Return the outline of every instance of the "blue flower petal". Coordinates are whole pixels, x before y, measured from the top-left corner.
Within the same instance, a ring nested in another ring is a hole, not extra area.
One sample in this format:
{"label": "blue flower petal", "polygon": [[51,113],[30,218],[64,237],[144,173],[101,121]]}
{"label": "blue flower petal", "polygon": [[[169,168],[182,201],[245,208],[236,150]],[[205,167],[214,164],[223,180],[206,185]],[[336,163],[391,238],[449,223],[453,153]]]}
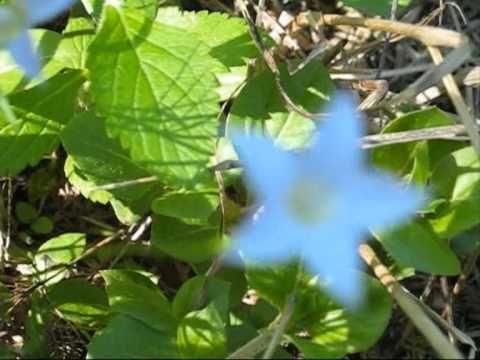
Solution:
{"label": "blue flower petal", "polygon": [[273,145],[272,142],[262,137],[255,135],[246,136],[239,133],[239,131],[234,131],[232,137],[233,143],[245,170],[244,174],[250,186],[262,197],[268,197],[272,200],[281,197],[281,194],[289,188],[295,179],[298,172],[298,163],[292,154]]}
{"label": "blue flower petal", "polygon": [[53,18],[69,8],[76,0],[24,0],[29,16],[29,22],[31,26],[36,25],[47,21]]}
{"label": "blue flower petal", "polygon": [[345,171],[353,170],[357,169],[363,165],[365,161],[365,156],[360,147],[360,138],[364,132],[361,116],[356,109],[353,99],[347,94],[340,92],[334,100],[327,110],[328,116],[319,127],[313,146],[306,152],[304,160],[305,166],[317,166],[318,171],[322,171],[333,175],[342,178]]}
{"label": "blue flower petal", "polygon": [[345,193],[346,200],[355,206],[350,207],[350,214],[346,215],[346,219],[350,219],[353,223],[362,225],[366,227],[387,226],[403,221],[421,207],[425,200],[425,196],[418,190],[411,188],[404,188],[389,176],[377,173],[371,174],[364,173],[352,177],[352,184],[348,188],[342,189]]}
{"label": "blue flower petal", "polygon": [[361,238],[361,229],[356,228],[343,225],[343,227],[319,232],[317,238],[305,243],[303,255],[304,260],[310,273],[314,275],[319,275],[321,281],[327,281],[327,289],[335,298],[343,304],[349,306],[357,306],[363,296],[363,292],[358,272],[353,270],[360,264],[357,248]]}
{"label": "blue flower petal", "polygon": [[290,259],[301,251],[302,230],[284,214],[283,210],[275,207],[270,208],[266,206],[264,212],[260,213],[257,220],[253,221],[250,219],[240,225],[236,235],[233,236],[234,242],[232,245],[232,251],[240,251],[246,258],[255,262],[266,263],[270,264],[276,262],[281,262]]}
{"label": "blue flower petal", "polygon": [[30,38],[27,31],[24,31],[14,40],[9,43],[8,49],[12,57],[15,61],[25,72],[27,76],[31,78],[36,76],[40,70],[40,62],[37,56],[34,52],[32,46]]}

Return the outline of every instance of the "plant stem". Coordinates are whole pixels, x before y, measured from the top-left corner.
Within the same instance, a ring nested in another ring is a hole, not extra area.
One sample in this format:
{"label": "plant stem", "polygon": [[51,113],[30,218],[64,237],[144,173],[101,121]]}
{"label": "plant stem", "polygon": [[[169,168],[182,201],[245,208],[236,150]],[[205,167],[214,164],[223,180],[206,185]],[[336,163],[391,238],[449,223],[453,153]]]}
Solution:
{"label": "plant stem", "polygon": [[227,357],[227,359],[253,359],[259,353],[265,349],[271,342],[274,335],[274,330],[268,329],[253,339],[243,346],[238,349]]}
{"label": "plant stem", "polygon": [[419,304],[419,300],[402,287],[390,273],[386,267],[382,264],[371,247],[363,243],[359,248],[360,255],[363,259],[373,270],[377,277],[387,289],[398,304],[416,327],[424,336],[435,351],[436,351],[440,358],[449,359],[463,359],[463,357],[454,345],[450,343],[447,338],[427,315]]}

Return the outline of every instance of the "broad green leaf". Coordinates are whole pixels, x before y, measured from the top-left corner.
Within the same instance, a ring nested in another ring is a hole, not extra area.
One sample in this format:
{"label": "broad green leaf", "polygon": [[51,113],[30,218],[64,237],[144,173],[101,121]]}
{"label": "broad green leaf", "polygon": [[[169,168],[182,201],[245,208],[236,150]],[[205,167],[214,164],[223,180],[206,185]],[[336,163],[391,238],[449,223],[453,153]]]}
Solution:
{"label": "broad green leaf", "polygon": [[186,223],[178,219],[158,215],[154,217],[151,238],[151,245],[161,250],[173,257],[184,261],[196,263],[208,260],[223,250],[225,245],[217,224],[204,224],[196,225]]}
{"label": "broad green leaf", "polygon": [[96,186],[93,182],[89,180],[76,168],[72,158],[69,155],[65,161],[64,170],[65,175],[71,184],[86,198],[93,202],[97,202],[101,204],[106,204],[113,198],[112,194],[104,190],[91,190]]}
{"label": "broad green leaf", "polygon": [[25,323],[25,340],[24,345],[22,348],[22,357],[27,358],[49,358],[49,342],[48,331],[53,314],[45,297],[41,296],[39,291],[34,291],[30,298],[30,308],[27,313],[27,317]]}
{"label": "broad green leaf", "polygon": [[206,193],[189,191],[180,191],[167,193],[161,197],[156,199],[152,204],[152,210],[157,214],[179,218],[196,219],[207,220],[214,210],[218,207],[219,203],[218,193],[211,191],[204,192]]}
{"label": "broad green leaf", "polygon": [[37,271],[35,278],[38,281],[47,281],[46,284],[51,285],[61,281],[69,271],[63,266],[59,266],[50,270],[45,270],[55,265],[66,265],[70,262],[82,254],[85,249],[86,243],[86,236],[82,233],[66,233],[49,240],[41,245],[35,254],[34,261],[34,266]]}
{"label": "broad green leaf", "polygon": [[[90,112],[88,113],[82,113],[73,118],[65,128],[61,136],[62,142],[67,152],[74,163],[75,168],[79,170],[86,178],[96,186],[112,184],[139,179],[150,176],[150,173],[130,159],[128,152],[122,148],[118,140],[107,137],[105,129],[105,123],[104,119],[96,116]],[[127,202],[135,200],[142,196],[156,184],[150,183],[148,184],[141,184],[109,190],[116,198]],[[89,192],[89,188],[82,191]]]}
{"label": "broad green leaf", "polygon": [[260,267],[248,264],[246,268],[246,275],[249,286],[257,291],[259,295],[280,310],[284,308],[288,296],[293,293],[296,286],[296,282],[298,277],[298,263],[290,263],[292,264],[272,267]]}
{"label": "broad green leaf", "polygon": [[226,358],[226,345],[225,324],[217,310],[212,303],[203,310],[191,312],[180,322],[177,333],[177,343],[179,351],[182,357],[187,359],[192,358],[199,359]]}
{"label": "broad green leaf", "polygon": [[151,280],[137,272],[124,270],[103,270],[101,273],[107,284],[106,290],[108,295],[109,303],[112,312],[128,315],[159,331],[174,333],[176,324],[172,314],[170,305],[161,291]]}
{"label": "broad green leaf", "polygon": [[74,17],[70,17],[67,26],[62,34],[62,39],[56,51],[53,56],[54,60],[61,62],[66,67],[73,69],[82,69],[86,68],[87,52],[88,47],[94,36],[95,30],[94,24],[89,20],[85,18]]}
{"label": "broad green leaf", "polygon": [[193,310],[193,306],[200,304],[200,298],[205,285],[205,276],[196,276],[184,282],[176,294],[172,304],[172,311],[174,315],[177,319],[181,319],[188,313]]}
{"label": "broad green leaf", "polygon": [[[295,293],[295,307],[287,332],[292,335],[302,331],[307,331],[311,336],[314,343],[323,349],[326,357],[343,355],[366,350],[378,340],[387,326],[390,317],[391,307],[391,300],[389,294],[377,280],[361,273],[366,290],[366,298],[363,304],[354,310],[346,310],[335,303],[326,293],[319,284],[319,279],[304,275],[299,277],[297,263],[283,266],[257,268],[247,265],[247,276],[250,286],[257,291],[258,295],[272,303],[277,309],[282,310],[289,296]],[[320,348],[315,347],[319,353]]]}
{"label": "broad green leaf", "polygon": [[299,350],[305,358],[314,359],[329,359],[344,358],[346,354],[346,350],[342,346],[338,346],[327,344],[326,346],[317,344],[311,340],[303,339],[297,336],[288,336],[288,338]]}
{"label": "broad green leaf", "polygon": [[108,314],[108,301],[107,296],[104,290],[82,279],[68,279],[54,285],[48,289],[47,297],[51,305],[59,311],[65,319],[74,323],[85,326],[94,327],[105,322]]}
{"label": "broad green leaf", "polygon": [[87,47],[93,37],[94,29],[93,25],[87,19],[81,18],[70,18],[63,35],[51,31],[40,29],[30,30],[34,51],[40,53],[42,62],[41,76],[33,79],[26,78],[21,68],[10,57],[6,51],[0,51],[0,91],[5,93],[16,92],[29,89],[51,78],[57,74],[63,69],[67,68],[74,69],[81,69],[85,68]]}
{"label": "broad green leaf", "polygon": [[229,300],[230,284],[224,281],[215,278],[209,279],[202,275],[187,280],[182,286],[177,293],[172,304],[172,310],[176,318],[180,319],[190,312],[211,303],[223,320],[226,320],[228,314]]}
{"label": "broad green leaf", "polygon": [[472,147],[467,147],[454,152],[443,160],[436,169],[432,177],[431,188],[435,195],[447,200],[446,202],[437,207],[433,215],[429,219],[430,223],[437,234],[442,237],[446,238],[450,238],[480,223],[480,162],[475,152]]}
{"label": "broad green leaf", "polygon": [[160,8],[155,21],[165,24],[181,28],[194,34],[210,48],[210,54],[228,67],[245,65],[245,59],[258,57],[258,51],[248,32],[248,27],[245,21],[240,18],[232,18],[224,14],[216,12],[210,13],[205,11],[195,12],[182,12],[176,7]]}
{"label": "broad green leaf", "polygon": [[15,204],[15,213],[17,220],[21,222],[21,223],[28,224],[32,223],[39,215],[38,210],[30,203],[21,201]]}
{"label": "broad green leaf", "polygon": [[[342,0],[343,3],[367,14],[378,15],[384,17],[389,18],[393,0]],[[410,4],[411,0],[398,0],[400,7],[405,7]]]}
{"label": "broad green leaf", "polygon": [[148,326],[144,323],[127,315],[121,314],[114,317],[105,328],[97,332],[88,346],[88,350],[87,359],[115,358],[116,359],[165,358],[167,359],[178,358],[178,354],[175,337],[156,330]]}
{"label": "broad green leaf", "polygon": [[41,58],[42,62],[41,76],[34,79],[30,79],[26,78],[22,70],[10,56],[6,50],[0,50],[0,92],[7,94],[27,89],[37,85],[47,79],[58,73],[62,69],[66,66],[60,61],[53,59],[55,53],[63,36],[55,32],[41,29],[36,29],[29,32],[32,40],[32,45],[35,52],[43,54]]}
{"label": "broad green leaf", "polygon": [[419,271],[436,274],[447,275],[457,275],[461,270],[459,261],[454,253],[450,248],[446,240],[438,237],[428,223],[419,220],[411,222],[405,225],[389,230],[382,230],[377,237],[393,258],[401,265],[412,267]]}
{"label": "broad green leaf", "polygon": [[199,178],[197,183],[192,190],[187,190],[183,189],[174,191],[167,192],[155,200],[152,204],[152,209],[156,214],[178,218],[189,219],[198,219],[205,222],[219,206],[219,193],[218,186],[211,172],[206,172],[203,178]]}
{"label": "broad green leaf", "polygon": [[[315,121],[303,117],[286,109],[284,101],[278,90],[272,72],[265,70],[249,81],[235,100],[229,115],[228,124],[228,129],[245,129],[245,131],[255,131],[262,132],[271,137],[275,144],[288,149],[304,148],[310,141],[315,129]],[[313,113],[318,113],[335,88],[329,77],[328,71],[319,63],[315,62],[308,65],[293,76],[289,76],[285,67],[281,66],[283,83],[286,91],[294,103]]]}
{"label": "broad green leaf", "polygon": [[122,145],[129,148],[132,159],[164,181],[177,185],[189,184],[205,167],[214,150],[217,126],[218,98],[214,91],[218,84],[213,74],[220,64],[208,54],[208,47],[190,33],[173,27],[153,22],[139,12],[131,9],[120,9],[106,6],[98,32],[90,47],[88,65],[91,72],[92,87],[98,113],[106,117],[107,134],[120,137]]}
{"label": "broad green leaf", "polygon": [[[136,9],[143,12],[151,18],[155,18],[159,1],[157,0],[119,0],[115,3],[119,6]],[[106,0],[81,0],[84,6],[88,13],[98,20],[100,19],[103,7],[105,6]]]}
{"label": "broad green leaf", "polygon": [[78,90],[85,80],[83,72],[74,70],[59,74],[46,82],[31,89],[13,95],[10,100],[17,116],[17,121],[0,129],[0,176],[13,176],[29,165],[34,165],[45,155],[53,151],[59,143],[59,134],[72,116]]}
{"label": "broad green leaf", "polygon": [[57,264],[67,264],[82,254],[86,245],[86,236],[82,233],[66,233],[49,240],[42,244],[36,252],[35,259],[39,259],[46,256],[51,261]]}
{"label": "broad green leaf", "polygon": [[[337,351],[341,350],[346,353],[355,353],[365,351],[375,344],[382,335],[386,328],[390,319],[391,313],[392,301],[387,291],[380,282],[371,277],[364,275],[367,297],[363,305],[354,311],[349,311],[340,308],[330,303],[328,307],[323,309],[319,308],[317,311],[321,312],[323,316],[306,328],[307,332],[311,334],[314,343],[323,347],[328,351]],[[317,304],[321,304],[320,297],[311,297]],[[317,313],[312,313],[311,316],[315,317]]]}
{"label": "broad green leaf", "polygon": [[52,219],[46,216],[41,216],[36,219],[30,224],[30,229],[36,234],[47,235],[53,232],[54,226]]}
{"label": "broad green leaf", "polygon": [[[432,171],[440,159],[457,148],[462,145],[455,141],[437,140],[431,140],[429,141],[420,141],[397,144],[379,147],[374,149],[371,154],[371,158],[374,165],[400,175],[408,174],[414,166],[414,173],[412,176],[423,182],[426,177],[430,177]],[[453,125],[454,121],[444,112],[435,107],[424,110],[414,111],[396,119],[390,123],[383,129],[382,133],[385,134],[404,131],[425,129],[428,128]]]}

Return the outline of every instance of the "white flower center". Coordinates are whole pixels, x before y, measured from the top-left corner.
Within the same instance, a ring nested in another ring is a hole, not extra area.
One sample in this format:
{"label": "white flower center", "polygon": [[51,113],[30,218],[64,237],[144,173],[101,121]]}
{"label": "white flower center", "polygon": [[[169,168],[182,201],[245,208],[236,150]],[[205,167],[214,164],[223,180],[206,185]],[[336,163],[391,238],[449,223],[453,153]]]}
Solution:
{"label": "white flower center", "polygon": [[299,179],[289,192],[287,195],[287,207],[294,218],[301,223],[308,225],[314,225],[326,220],[334,211],[336,206],[335,191],[327,182],[320,179],[304,178]]}

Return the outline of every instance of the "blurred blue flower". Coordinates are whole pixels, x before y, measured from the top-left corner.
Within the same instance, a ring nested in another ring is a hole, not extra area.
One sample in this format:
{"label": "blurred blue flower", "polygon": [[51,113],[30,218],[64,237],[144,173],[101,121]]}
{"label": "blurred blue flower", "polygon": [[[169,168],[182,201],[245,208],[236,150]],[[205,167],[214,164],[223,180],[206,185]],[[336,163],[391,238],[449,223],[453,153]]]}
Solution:
{"label": "blurred blue flower", "polygon": [[16,62],[25,72],[28,77],[34,77],[40,72],[40,60],[33,50],[31,41],[27,29],[50,20],[71,6],[77,0],[15,0],[5,5],[0,5],[0,33],[3,33],[0,44],[6,46],[12,57]]}
{"label": "blurred blue flower", "polygon": [[423,202],[422,194],[413,189],[405,190],[386,175],[375,172],[367,167],[365,154],[360,149],[360,137],[362,133],[362,122],[353,102],[347,94],[339,94],[331,106],[328,119],[324,121],[316,135],[314,146],[299,154],[294,154],[275,147],[270,141],[262,137],[241,135],[238,131],[233,134],[233,142],[243,164],[248,185],[255,189],[260,208],[252,218],[242,223],[237,230],[227,261],[235,261],[233,254],[238,251],[247,259],[259,264],[269,265],[299,257],[303,260],[307,270],[328,283],[327,288],[334,297],[346,305],[357,305],[363,294],[359,273],[353,270],[358,264],[357,246],[369,227],[385,226],[394,224],[413,214]]}

